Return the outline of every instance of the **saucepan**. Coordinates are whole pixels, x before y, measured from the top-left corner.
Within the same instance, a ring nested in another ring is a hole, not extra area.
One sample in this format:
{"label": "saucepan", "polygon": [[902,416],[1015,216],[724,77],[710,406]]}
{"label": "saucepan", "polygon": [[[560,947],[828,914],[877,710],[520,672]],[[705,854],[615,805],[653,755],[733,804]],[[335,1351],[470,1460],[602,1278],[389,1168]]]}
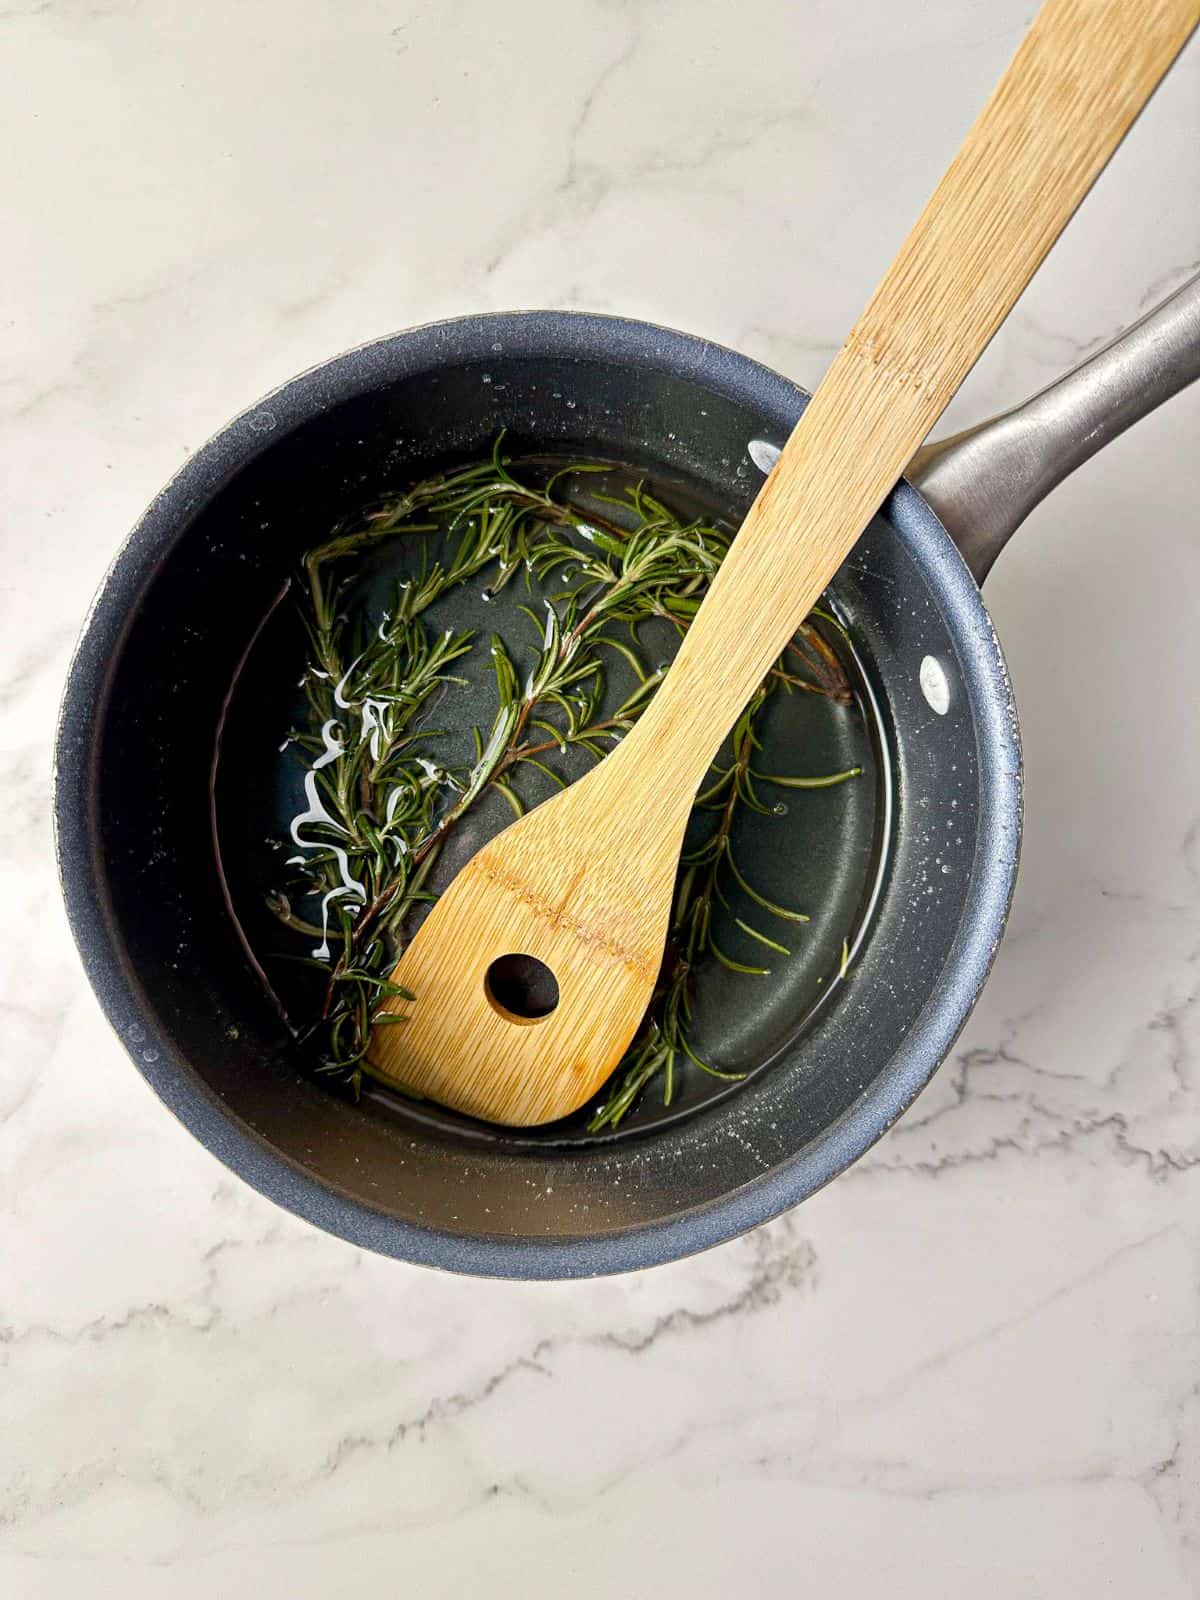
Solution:
{"label": "saucepan", "polygon": [[[856,1160],[898,1118],[945,1058],[979,995],[1003,932],[1017,867],[1021,822],[1021,747],[1009,676],[978,587],[1013,530],[1049,489],[1113,437],[1200,374],[1200,280],[1192,281],[1120,338],[1022,407],[921,453],[840,572],[828,596],[850,654],[854,704],[794,732],[797,758],[836,762],[855,738],[865,771],[851,794],[813,795],[777,835],[748,841],[749,868],[798,902],[821,899],[804,958],[773,986],[725,974],[719,1000],[726,1054],[746,1074],[740,1083],[694,1076],[669,1107],[649,1093],[617,1130],[595,1131],[584,1118],[536,1131],[492,1128],[370,1085],[356,1101],[314,1078],[262,950],[254,850],[285,806],[272,762],[300,666],[280,615],[299,553],[323,539],[344,513],[424,476],[486,455],[500,434],[513,457],[599,459],[645,478],[661,495],[736,525],[807,402],[805,391],[750,359],[692,336],[629,320],[556,311],[470,317],[406,331],[348,353],[289,382],[224,428],[156,498],[116,558],[89,615],[70,670],[57,740],[56,839],[68,913],[89,977],[119,1037],[160,1098],[212,1152],[261,1192],[326,1230],[391,1256],[472,1274],[553,1279],[645,1267],[724,1241],[800,1202]],[[843,973],[822,946],[851,923],[854,960]]]}

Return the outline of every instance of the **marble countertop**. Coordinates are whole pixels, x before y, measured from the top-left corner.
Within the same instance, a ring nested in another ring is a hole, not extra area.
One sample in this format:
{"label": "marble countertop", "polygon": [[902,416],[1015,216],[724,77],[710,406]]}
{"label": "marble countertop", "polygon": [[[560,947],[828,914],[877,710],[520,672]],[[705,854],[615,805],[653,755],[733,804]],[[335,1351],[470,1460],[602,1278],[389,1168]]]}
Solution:
{"label": "marble countertop", "polygon": [[[988,990],[952,1058],[903,1122],[857,1168],[791,1216],[703,1257],[636,1276],[584,1284],[515,1285],[457,1280],[369,1256],[282,1213],[233,1178],[161,1109],[110,1033],[81,975],[58,902],[49,831],[50,734],[72,638],[114,548],[158,485],[229,415],[306,364],[394,327],[468,310],[540,305],[623,311],[711,335],[814,385],[1033,13],[1030,0],[691,1],[275,0],[178,5],[156,0],[17,0],[0,8],[2,279],[3,833],[0,1354],[0,1589],[19,1600],[75,1595],[320,1597],[360,1592],[541,1597],[930,1594],[1185,1600],[1200,1583],[1200,746],[1196,736],[1197,392],[1180,398],[1112,446],[1033,515],[987,587],[1022,709],[1028,764],[1027,848],[1010,931]],[[946,425],[971,421],[1043,384],[1184,278],[1200,259],[1200,46],[1192,44],[956,402]]]}

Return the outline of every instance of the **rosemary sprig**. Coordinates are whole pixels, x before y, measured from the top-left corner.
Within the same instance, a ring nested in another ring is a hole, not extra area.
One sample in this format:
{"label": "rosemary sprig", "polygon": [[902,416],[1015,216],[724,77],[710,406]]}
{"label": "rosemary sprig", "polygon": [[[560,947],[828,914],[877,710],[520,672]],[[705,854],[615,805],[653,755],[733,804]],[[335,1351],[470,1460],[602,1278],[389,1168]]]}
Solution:
{"label": "rosemary sprig", "polygon": [[[493,789],[521,811],[513,779],[524,767],[562,785],[553,756],[577,748],[597,760],[635,724],[666,669],[645,667],[637,630],[655,618],[684,634],[731,542],[726,529],[678,517],[639,484],[621,497],[592,496],[584,508],[561,492],[564,477],[609,470],[600,463],[571,464],[540,487],[516,478],[498,440],[491,459],[415,486],[342,527],[303,558],[301,590],[311,657],[304,678],[308,725],[290,737],[306,754],[306,809],[291,822],[295,877],[271,898],[272,909],[296,935],[320,941],[306,958],[328,974],[321,1016],[312,1026],[319,1068],[359,1091],[374,1027],[403,1021],[382,1003],[407,996],[389,979],[438,856],[462,819]],[[771,968],[733,959],[713,938],[714,909],[735,889],[768,919],[765,927],[730,912],[731,924],[770,957],[790,954],[779,925],[805,922],[804,914],[774,903],[746,879],[732,853],[737,820],[744,811],[773,814],[759,786],[824,787],[850,780],[860,769],[824,776],[792,777],[758,771],[759,721],[773,694],[803,689],[847,704],[852,696],[837,656],[815,628],[804,626],[758,690],[730,735],[728,764],[717,765],[696,804],[696,817],[715,813],[715,824],[683,858],[662,977],[647,1018],[590,1127],[615,1129],[648,1082],[661,1075],[664,1103],[671,1104],[680,1071],[690,1067],[723,1078],[738,1078],[701,1059],[690,1042],[697,968],[709,958],[745,976],[766,977]],[[519,576],[552,591],[538,609],[523,606],[537,639],[532,667],[522,676],[504,640],[492,634],[487,647],[495,685],[495,713],[487,733],[477,729],[474,763],[451,770],[436,760],[438,732],[428,721],[437,699],[466,682],[460,666],[479,646],[472,633],[434,630],[425,614],[446,592],[485,574],[489,599]],[[422,544],[420,563],[383,615],[368,618],[354,588],[361,561],[385,540],[417,538]],[[620,665],[635,681],[614,710],[605,710],[611,671]]]}

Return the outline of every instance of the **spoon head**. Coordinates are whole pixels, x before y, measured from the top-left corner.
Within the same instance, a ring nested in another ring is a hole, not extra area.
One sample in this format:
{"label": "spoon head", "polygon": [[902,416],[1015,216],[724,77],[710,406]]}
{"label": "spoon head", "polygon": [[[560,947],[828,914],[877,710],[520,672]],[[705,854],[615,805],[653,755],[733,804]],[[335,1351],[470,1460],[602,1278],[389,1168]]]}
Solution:
{"label": "spoon head", "polygon": [[525,1127],[557,1120],[582,1106],[613,1071],[645,1015],[660,970],[686,811],[671,817],[661,839],[639,835],[635,849],[612,838],[605,771],[612,758],[584,779],[508,827],[473,857],[444,892],[396,967],[393,979],[415,998],[387,1002],[405,1021],[375,1029],[371,1063],[405,1089],[490,1122]]}

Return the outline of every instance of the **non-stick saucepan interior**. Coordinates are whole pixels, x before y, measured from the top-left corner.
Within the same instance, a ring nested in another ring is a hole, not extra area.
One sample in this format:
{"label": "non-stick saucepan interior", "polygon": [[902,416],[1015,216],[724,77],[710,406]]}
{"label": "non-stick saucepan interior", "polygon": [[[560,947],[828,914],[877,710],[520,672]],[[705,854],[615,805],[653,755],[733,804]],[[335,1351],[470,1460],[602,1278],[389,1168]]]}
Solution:
{"label": "non-stick saucepan interior", "polygon": [[[937,1067],[978,993],[1004,922],[1019,840],[1019,748],[1003,664],[975,586],[936,519],[913,489],[901,484],[836,580],[830,597],[852,641],[857,704],[849,711],[805,695],[789,699],[774,737],[793,772],[865,766],[860,783],[804,795],[745,839],[749,870],[814,919],[775,982],[725,975],[710,1000],[708,1026],[721,1059],[750,1073],[735,1089],[694,1072],[671,1109],[650,1093],[618,1136],[589,1135],[585,1119],[530,1133],[492,1129],[376,1091],[355,1105],[312,1080],[277,1006],[289,983],[272,965],[267,842],[294,812],[299,772],[276,754],[292,718],[302,652],[285,587],[299,556],[349,511],[430,472],[480,457],[503,429],[513,456],[601,458],[648,482],[673,504],[737,523],[762,481],[751,443],[782,444],[804,405],[803,391],[740,356],[677,333],[615,319],[534,313],[450,322],[383,340],[303,376],[233,423],[155,501],[108,576],[72,668],[60,731],[57,828],[68,907],[91,978],[128,1050],[164,1099],[204,1142],[258,1188],[321,1225],[386,1253],[456,1269],[521,1276],[565,1276],[652,1264],[731,1236],[813,1192],[883,1132]],[[857,947],[846,981],[836,981],[836,952],[847,933]],[[483,812],[467,847],[505,819]]]}

